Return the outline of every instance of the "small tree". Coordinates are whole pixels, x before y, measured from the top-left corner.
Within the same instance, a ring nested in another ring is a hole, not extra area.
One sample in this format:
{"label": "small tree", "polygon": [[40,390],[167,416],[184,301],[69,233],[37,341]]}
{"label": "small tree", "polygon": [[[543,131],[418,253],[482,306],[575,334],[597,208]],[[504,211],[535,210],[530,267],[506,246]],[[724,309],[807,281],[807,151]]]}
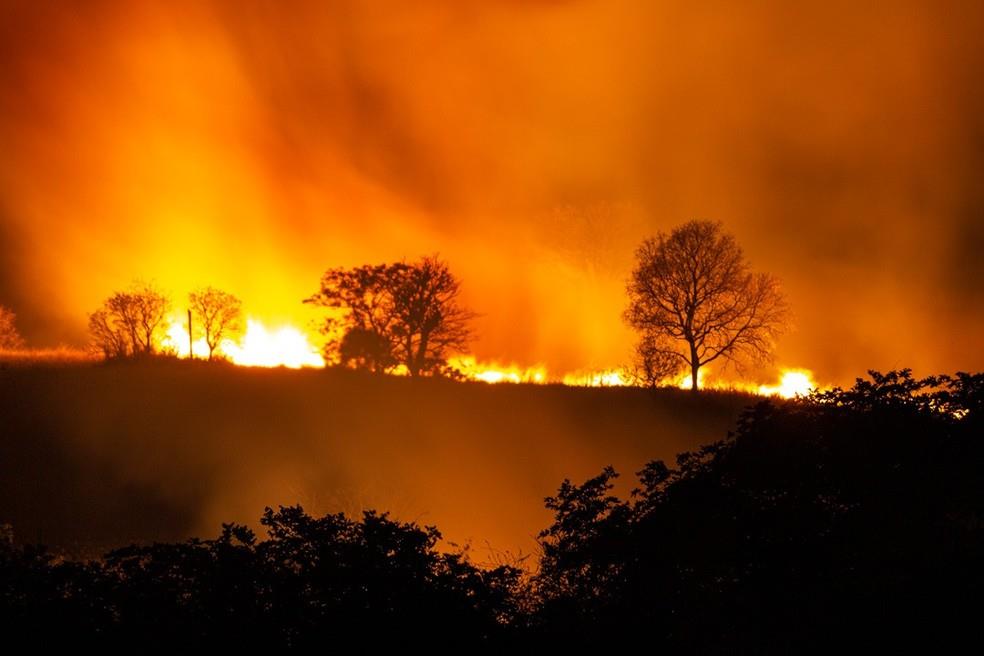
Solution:
{"label": "small tree", "polygon": [[171,306],[169,299],[162,293],[148,284],[135,285],[130,291],[113,293],[100,308],[89,316],[89,328],[94,346],[108,358],[132,357],[156,353],[163,336]]}
{"label": "small tree", "polygon": [[365,369],[374,372],[384,372],[397,364],[390,344],[385,336],[372,330],[359,327],[351,327],[345,333],[338,345],[338,354],[340,362],[343,366]]}
{"label": "small tree", "polygon": [[624,315],[626,322],[642,334],[637,353],[651,376],[668,377],[686,368],[690,372],[693,391],[698,389],[700,368],[720,359],[741,367],[742,361],[767,359],[786,322],[787,306],[775,276],[751,272],[734,237],[724,232],[720,222],[691,221],[666,234],[661,232],[643,242],[636,252],[637,263],[627,286],[629,305]]}
{"label": "small tree", "polygon": [[343,316],[329,319],[323,328],[327,334],[336,336],[327,346],[343,364],[366,367],[372,370],[384,370],[403,364],[411,376],[439,371],[450,354],[464,350],[471,337],[469,322],[476,315],[459,304],[460,283],[445,263],[433,255],[414,263],[399,263],[332,269],[323,275],[320,292],[304,301],[343,311]]}
{"label": "small tree", "polygon": [[193,317],[197,322],[198,331],[203,335],[209,350],[208,359],[212,361],[215,351],[223,339],[239,334],[243,330],[242,317],[242,307],[240,299],[229,293],[210,287],[192,292],[189,296],[189,302]]}
{"label": "small tree", "polygon": [[24,344],[23,340],[16,327],[16,316],[14,312],[4,306],[0,306],[0,351],[5,350],[13,350],[23,348]]}

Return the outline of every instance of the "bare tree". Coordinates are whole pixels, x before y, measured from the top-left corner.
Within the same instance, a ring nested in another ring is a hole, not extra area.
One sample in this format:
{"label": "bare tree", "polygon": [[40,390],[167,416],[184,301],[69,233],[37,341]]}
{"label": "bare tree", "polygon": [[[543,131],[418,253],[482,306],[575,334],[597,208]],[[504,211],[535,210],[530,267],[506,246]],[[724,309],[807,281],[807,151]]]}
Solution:
{"label": "bare tree", "polygon": [[0,306],[0,351],[5,350],[13,350],[23,348],[24,344],[23,340],[16,327],[16,316],[14,312],[4,306]]}
{"label": "bare tree", "polygon": [[164,294],[147,284],[140,284],[125,292],[117,292],[105,300],[102,306],[89,316],[89,328],[93,343],[107,358],[131,357],[156,353],[162,339],[171,305],[169,300]]}
{"label": "bare tree", "polygon": [[787,305],[774,276],[751,272],[735,239],[717,222],[691,221],[666,234],[661,232],[643,242],[636,252],[637,263],[627,286],[630,303],[623,317],[628,323],[643,334],[636,352],[654,375],[671,375],[685,368],[690,372],[693,391],[698,389],[700,368],[720,359],[739,366],[744,362],[770,358],[775,340],[786,326]]}
{"label": "bare tree", "polygon": [[229,293],[210,287],[192,292],[189,296],[189,301],[193,316],[197,321],[198,329],[203,336],[209,349],[208,359],[212,361],[215,351],[223,339],[239,334],[243,330],[242,315],[242,305],[240,299]]}
{"label": "bare tree", "polygon": [[320,292],[305,301],[342,311],[344,316],[328,319],[324,331],[331,335],[343,334],[329,344],[343,363],[381,371],[402,363],[412,377],[440,370],[450,354],[464,350],[472,336],[469,323],[476,315],[459,304],[460,282],[437,256],[431,256],[414,263],[398,263],[329,270],[323,275]]}

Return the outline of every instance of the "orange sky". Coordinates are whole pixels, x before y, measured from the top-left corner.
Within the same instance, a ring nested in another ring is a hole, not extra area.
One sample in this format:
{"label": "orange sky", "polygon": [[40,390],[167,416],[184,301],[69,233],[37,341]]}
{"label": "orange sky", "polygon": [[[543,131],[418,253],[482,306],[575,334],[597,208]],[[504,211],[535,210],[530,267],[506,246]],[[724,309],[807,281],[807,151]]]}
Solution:
{"label": "orange sky", "polygon": [[628,358],[633,337],[620,320],[633,250],[641,238],[695,217],[721,220],[737,237],[755,267],[780,276],[796,316],[795,329],[779,344],[779,363],[812,368],[820,382],[848,382],[868,368],[914,367],[921,373],[984,368],[984,182],[982,4],[966,2],[819,2],[695,3],[646,0],[426,0],[422,2],[59,2],[0,0],[0,301],[14,308],[30,343],[84,342],[85,316],[110,292],[137,278],[153,280],[177,296],[209,283],[237,293],[254,316],[306,325],[317,315],[299,301],[314,292],[324,268],[441,253],[463,280],[467,303],[479,313],[477,357],[544,365],[556,371],[617,366]]}

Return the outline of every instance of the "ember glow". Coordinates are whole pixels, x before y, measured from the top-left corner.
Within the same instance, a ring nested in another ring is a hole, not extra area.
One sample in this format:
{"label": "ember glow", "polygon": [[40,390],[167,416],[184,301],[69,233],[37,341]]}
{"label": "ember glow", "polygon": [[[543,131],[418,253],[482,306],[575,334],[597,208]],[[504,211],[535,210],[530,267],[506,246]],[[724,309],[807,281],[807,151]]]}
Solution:
{"label": "ember glow", "polygon": [[[622,369],[613,369],[593,371],[579,371],[553,376],[544,366],[524,367],[515,364],[506,366],[493,362],[480,362],[473,355],[451,359],[450,366],[467,379],[494,384],[503,383],[531,383],[535,384],[558,383],[575,387],[613,387],[630,386],[634,384],[631,374]],[[765,396],[777,396],[788,399],[808,395],[811,391],[822,388],[814,381],[812,371],[800,368],[780,368],[776,384],[761,384],[730,378],[712,378],[708,383],[708,369],[702,368],[698,374],[700,388],[722,391],[736,391]],[[688,391],[691,387],[691,378],[689,374],[681,377],[675,386]]]}
{"label": "ember glow", "polygon": [[605,387],[615,387],[624,386],[630,384],[628,376],[622,371],[614,369],[589,372],[576,372],[564,375],[562,380],[565,385],[574,386]]}
{"label": "ember glow", "polygon": [[[271,329],[257,319],[249,318],[244,336],[239,340],[224,339],[217,353],[236,365],[245,366],[301,368],[326,366],[326,362],[315,345],[317,341],[290,324]],[[449,368],[467,380],[492,384],[560,384],[576,387],[617,387],[633,385],[632,376],[622,369],[584,370],[553,375],[544,365],[523,366],[514,363],[506,365],[493,361],[480,361],[474,354],[451,358],[448,363]],[[698,377],[701,388],[723,391],[738,391],[760,395],[787,398],[806,395],[817,387],[811,371],[800,368],[782,368],[776,384],[759,384],[734,379],[708,378],[708,368],[701,368]],[[189,358],[189,343],[186,322],[173,318],[162,347],[182,358]],[[194,357],[207,358],[208,349],[204,339],[197,339],[192,346]],[[681,389],[690,389],[691,379],[686,375],[675,385]],[[390,375],[405,376],[407,372],[398,367]]]}
{"label": "ember glow", "polygon": [[792,398],[800,396],[807,396],[812,391],[818,388],[812,377],[812,372],[801,369],[794,370],[784,370],[778,383],[776,386],[764,385],[760,386],[758,390],[758,394],[769,396],[780,396],[784,398]]}
{"label": "ember glow", "polygon": [[508,382],[513,383],[543,383],[548,382],[548,376],[545,368],[541,366],[523,367],[514,364],[505,366],[495,362],[478,362],[474,356],[453,357],[449,362],[449,367],[468,379],[490,383]]}
{"label": "ember glow", "polygon": [[[239,340],[224,339],[218,350],[218,356],[226,358],[234,364],[244,366],[301,368],[325,366],[324,359],[302,331],[290,325],[269,328],[261,321],[251,318],[246,321],[246,331]],[[186,324],[174,319],[168,330],[165,347],[180,357],[189,358],[189,342]],[[201,337],[190,346],[195,358],[207,358],[208,346]]]}
{"label": "ember glow", "polygon": [[[712,371],[705,367],[698,372],[699,388],[723,391],[739,391],[764,396],[777,396],[788,399],[808,395],[811,391],[825,389],[814,381],[812,371],[801,368],[780,368],[777,382],[770,384],[760,384],[724,377],[714,377]],[[678,388],[688,390],[692,388],[691,376],[687,374],[680,377],[677,383]]]}

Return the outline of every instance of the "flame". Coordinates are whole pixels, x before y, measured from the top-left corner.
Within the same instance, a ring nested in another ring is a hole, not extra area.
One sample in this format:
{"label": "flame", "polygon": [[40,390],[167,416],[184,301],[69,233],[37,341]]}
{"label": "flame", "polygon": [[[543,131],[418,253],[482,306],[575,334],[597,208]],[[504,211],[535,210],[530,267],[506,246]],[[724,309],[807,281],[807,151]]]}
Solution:
{"label": "flame", "polygon": [[[698,384],[700,389],[705,389],[727,391],[739,391],[764,396],[777,396],[788,399],[808,395],[811,391],[820,388],[814,380],[812,371],[802,368],[781,368],[777,384],[757,384],[745,381],[736,381],[721,379],[705,380],[708,376],[709,371],[706,367],[698,370]],[[689,373],[680,378],[677,383],[677,388],[689,390],[692,386],[691,377]]]}
{"label": "flame", "polygon": [[[274,367],[282,366],[290,368],[313,367],[325,367],[324,359],[302,331],[290,325],[284,325],[274,329],[269,328],[258,320],[249,317],[245,333],[238,341],[223,339],[216,351],[235,364],[243,366]],[[181,357],[187,358],[191,354],[200,359],[208,356],[208,347],[204,339],[200,338],[189,345],[186,325],[180,320],[172,320],[163,347]]]}
{"label": "flame", "polygon": [[772,396],[778,395],[783,398],[792,398],[800,396],[805,396],[818,387],[814,381],[811,371],[804,369],[784,369],[777,386],[760,385],[756,393],[761,395]]}
{"label": "flame", "polygon": [[[268,367],[284,366],[289,368],[322,367],[326,364],[322,356],[301,330],[287,324],[272,330],[258,320],[250,318],[247,322],[247,329],[239,341],[223,340],[218,349],[218,353],[237,365]],[[536,384],[561,383],[568,386],[587,387],[629,386],[633,384],[630,376],[620,369],[586,370],[568,373],[560,377],[551,377],[544,365],[524,366],[513,363],[506,365],[496,362],[481,362],[474,356],[467,355],[451,358],[448,362],[449,367],[469,380],[494,384],[503,383],[527,383]],[[777,396],[788,399],[807,395],[819,386],[815,383],[812,371],[802,368],[782,368],[777,384],[757,384],[751,382],[709,378],[709,369],[705,367],[698,371],[698,383],[701,389],[728,391],[740,391],[763,396]],[[199,338],[189,347],[186,324],[180,319],[173,319],[162,347],[180,357],[187,358],[190,352],[197,358],[207,358],[208,348],[204,338]],[[675,386],[688,391],[692,386],[691,375],[687,373],[676,381]],[[407,369],[402,365],[389,372],[393,375],[408,375]]]}
{"label": "flame", "polygon": [[[185,358],[189,357],[189,342],[187,329],[187,325],[180,320],[172,318],[168,328],[166,337],[162,341],[162,347],[165,352],[172,353],[178,357]],[[196,358],[205,358],[208,354],[208,347],[204,338],[200,338],[191,345],[191,350]]]}
{"label": "flame", "polygon": [[[692,389],[693,385],[692,375],[689,372],[683,375],[682,375],[678,382],[677,386],[679,389],[688,390]],[[698,388],[703,389],[706,387],[705,382],[707,371],[706,367],[698,370]]]}
{"label": "flame", "polygon": [[596,371],[578,372],[565,375],[562,380],[564,385],[573,386],[606,387],[617,386],[625,386],[629,385],[628,378],[623,371],[613,369]]}
{"label": "flame", "polygon": [[537,384],[560,383],[570,386],[625,386],[630,384],[628,377],[623,371],[614,369],[591,371],[582,371],[566,374],[561,377],[553,377],[549,375],[546,367],[541,364],[526,366],[515,364],[504,365],[497,362],[480,362],[476,357],[468,355],[449,359],[449,366],[467,379],[495,384],[500,383],[528,383]]}
{"label": "flame", "polygon": [[474,356],[461,356],[449,360],[449,366],[469,379],[489,383],[533,383],[540,384],[548,382],[546,369],[542,366],[524,367],[515,364],[503,365],[496,363],[479,363]]}

